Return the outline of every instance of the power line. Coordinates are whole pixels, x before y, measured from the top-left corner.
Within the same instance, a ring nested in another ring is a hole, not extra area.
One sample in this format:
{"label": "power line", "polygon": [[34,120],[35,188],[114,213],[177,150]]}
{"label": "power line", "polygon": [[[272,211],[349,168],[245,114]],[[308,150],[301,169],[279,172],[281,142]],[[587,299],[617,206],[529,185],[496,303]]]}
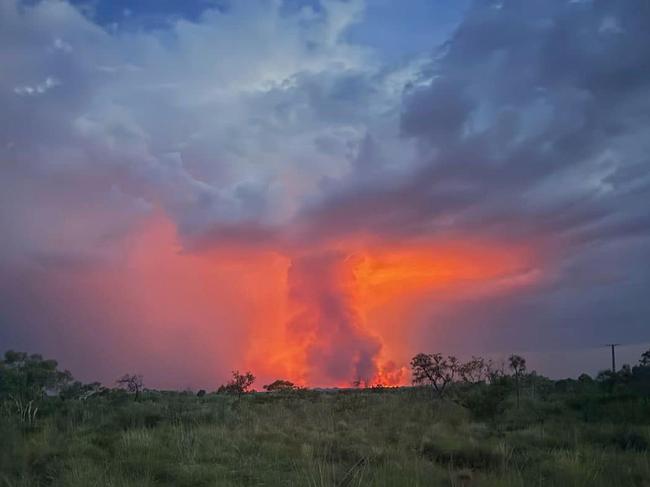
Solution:
{"label": "power line", "polygon": [[616,366],[615,351],[615,347],[616,347],[621,345],[617,343],[614,343],[610,344],[606,344],[605,346],[611,347],[611,351],[612,369],[612,373],[616,373]]}

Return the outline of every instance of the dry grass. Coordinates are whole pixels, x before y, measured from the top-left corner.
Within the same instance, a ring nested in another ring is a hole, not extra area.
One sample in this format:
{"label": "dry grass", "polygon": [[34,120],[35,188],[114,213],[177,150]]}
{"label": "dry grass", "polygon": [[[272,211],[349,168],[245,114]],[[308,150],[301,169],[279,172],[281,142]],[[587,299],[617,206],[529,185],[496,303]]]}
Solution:
{"label": "dry grass", "polygon": [[458,487],[481,486],[649,486],[650,464],[647,448],[650,432],[648,425],[585,423],[565,409],[541,425],[510,410],[488,424],[474,421],[468,411],[450,402],[433,403],[429,396],[404,391],[358,392],[349,394],[251,395],[240,398],[212,395],[201,398],[183,394],[149,395],[137,403],[127,398],[98,398],[88,401],[67,401],[49,405],[34,427],[28,428],[9,417],[0,418],[0,487],[46,486],[85,487],[200,486],[451,486]]}

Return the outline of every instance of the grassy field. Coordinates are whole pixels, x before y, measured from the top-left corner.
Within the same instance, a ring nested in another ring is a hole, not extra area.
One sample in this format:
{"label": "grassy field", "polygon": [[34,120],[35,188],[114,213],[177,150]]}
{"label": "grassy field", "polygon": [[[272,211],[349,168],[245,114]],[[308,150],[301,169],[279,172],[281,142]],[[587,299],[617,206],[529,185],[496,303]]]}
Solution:
{"label": "grassy field", "polygon": [[469,401],[433,400],[427,388],[363,389],[336,393],[308,391],[236,395],[144,392],[137,402],[132,396],[118,391],[85,400],[50,398],[42,401],[34,422],[19,421],[7,406],[0,420],[0,486],[133,487],[160,486],[583,486],[650,486],[650,404],[646,398],[617,394],[558,391],[557,386],[541,400],[527,388],[518,409],[511,394],[498,410],[486,413],[482,406],[491,402],[488,396]]}

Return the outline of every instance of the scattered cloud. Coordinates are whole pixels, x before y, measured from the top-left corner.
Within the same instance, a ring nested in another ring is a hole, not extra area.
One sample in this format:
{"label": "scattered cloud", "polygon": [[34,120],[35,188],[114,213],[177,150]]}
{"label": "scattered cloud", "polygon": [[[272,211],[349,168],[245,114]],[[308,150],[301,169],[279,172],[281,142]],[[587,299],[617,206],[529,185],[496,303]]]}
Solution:
{"label": "scattered cloud", "polygon": [[32,96],[41,95],[53,88],[62,84],[56,79],[48,76],[43,82],[33,85],[28,85],[16,86],[13,91],[18,95],[23,95]]}

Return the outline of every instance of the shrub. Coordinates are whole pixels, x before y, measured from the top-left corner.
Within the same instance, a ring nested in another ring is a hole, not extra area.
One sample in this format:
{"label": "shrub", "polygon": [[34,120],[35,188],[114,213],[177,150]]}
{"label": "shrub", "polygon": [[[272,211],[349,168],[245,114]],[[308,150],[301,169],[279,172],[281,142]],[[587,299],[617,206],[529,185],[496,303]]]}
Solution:
{"label": "shrub", "polygon": [[629,431],[620,431],[612,435],[611,442],[614,445],[623,450],[646,451],[650,448],[650,444],[646,438],[637,432],[627,430]]}
{"label": "shrub", "polygon": [[421,455],[430,460],[450,468],[467,468],[477,470],[492,470],[496,469],[503,464],[503,458],[501,454],[481,445],[474,445],[470,443],[459,446],[451,447],[439,444],[433,441],[424,441],[421,446],[420,451]]}

